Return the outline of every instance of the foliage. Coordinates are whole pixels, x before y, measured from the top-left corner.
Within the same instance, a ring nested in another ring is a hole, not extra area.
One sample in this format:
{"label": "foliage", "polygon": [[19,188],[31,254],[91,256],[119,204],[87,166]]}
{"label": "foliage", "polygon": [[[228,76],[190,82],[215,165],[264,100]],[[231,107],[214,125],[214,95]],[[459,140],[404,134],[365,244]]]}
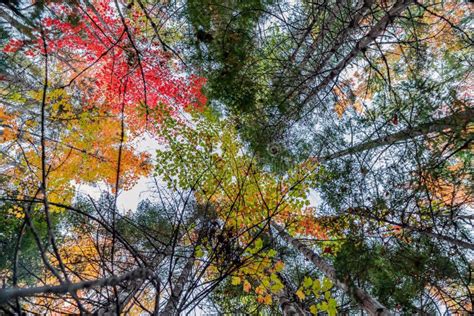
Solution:
{"label": "foliage", "polygon": [[332,1],[225,0],[221,1],[77,0],[73,1],[0,1],[0,238],[1,314],[190,314],[198,307],[209,312],[273,315],[312,315],[413,313],[435,315],[443,313],[459,314],[472,312],[473,191],[472,164],[472,25],[470,4],[458,1]]}

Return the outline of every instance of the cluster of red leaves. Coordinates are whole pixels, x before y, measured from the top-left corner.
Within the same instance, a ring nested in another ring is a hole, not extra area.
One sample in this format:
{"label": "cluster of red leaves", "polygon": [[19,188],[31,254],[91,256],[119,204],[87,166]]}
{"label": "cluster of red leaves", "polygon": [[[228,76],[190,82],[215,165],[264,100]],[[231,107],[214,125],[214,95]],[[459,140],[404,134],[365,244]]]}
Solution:
{"label": "cluster of red leaves", "polygon": [[[81,92],[81,102],[87,106],[97,106],[104,107],[118,114],[123,108],[131,125],[136,125],[138,119],[142,119],[155,108],[165,108],[171,115],[180,109],[201,108],[207,101],[201,91],[206,79],[187,74],[177,62],[173,61],[172,54],[164,50],[159,41],[145,36],[140,23],[136,22],[138,13],[134,12],[133,22],[124,15],[124,22],[113,2],[106,0],[93,1],[93,7],[70,7],[66,4],[51,4],[50,9],[54,14],[42,20],[42,31],[38,31],[38,40],[26,43],[14,38],[3,48],[4,52],[15,52],[23,48],[27,56],[39,58],[45,53],[45,45],[47,53],[58,61],[63,71],[64,85],[78,88]],[[156,119],[160,116],[154,113],[153,117]]]}
{"label": "cluster of red leaves", "polygon": [[4,46],[3,51],[6,53],[12,53],[16,52],[22,47],[24,43],[22,40],[16,39],[11,39],[8,44]]}

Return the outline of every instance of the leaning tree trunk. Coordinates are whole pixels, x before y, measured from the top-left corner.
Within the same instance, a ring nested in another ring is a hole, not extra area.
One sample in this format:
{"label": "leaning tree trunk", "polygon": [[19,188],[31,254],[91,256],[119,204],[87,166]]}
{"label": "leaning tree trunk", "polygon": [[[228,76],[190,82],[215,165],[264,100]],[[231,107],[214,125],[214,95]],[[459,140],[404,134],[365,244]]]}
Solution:
{"label": "leaning tree trunk", "polygon": [[49,285],[27,288],[20,288],[16,287],[12,288],[0,289],[0,305],[8,303],[9,300],[13,300],[19,298],[33,297],[34,296],[48,294],[58,294],[58,295],[70,293],[81,290],[89,289],[95,287],[115,286],[125,282],[140,280],[146,280],[151,276],[151,272],[148,270],[143,268],[139,268],[119,276],[110,276],[105,278],[83,281],[75,283],[68,282],[57,285]]}
{"label": "leaning tree trunk", "polygon": [[325,162],[348,155],[350,155],[362,152],[379,147],[393,144],[400,141],[403,141],[431,133],[438,133],[448,129],[460,129],[465,127],[468,123],[473,121],[474,113],[474,109],[467,109],[463,111],[458,112],[449,116],[426,123],[421,124],[415,127],[411,127],[389,135],[365,142],[356,145],[341,151],[321,157],[315,158],[320,162]]}
{"label": "leaning tree trunk", "polygon": [[464,241],[459,239],[425,230],[416,227],[402,222],[400,223],[386,218],[375,216],[377,215],[372,215],[369,209],[361,208],[353,208],[348,211],[350,214],[354,214],[358,216],[373,220],[383,222],[392,225],[398,226],[405,229],[416,232],[420,234],[428,236],[436,239],[443,240],[451,244],[456,245],[463,248],[474,250],[474,244],[470,242]]}
{"label": "leaning tree trunk", "polygon": [[292,237],[280,226],[272,222],[272,227],[276,229],[284,240],[288,243],[292,245],[297,249],[322,272],[328,278],[339,288],[352,296],[365,311],[369,313],[369,315],[388,316],[393,314],[389,310],[374,298],[369,295],[368,293],[356,286],[340,279],[336,275],[336,271],[333,266],[328,263],[300,241]]}

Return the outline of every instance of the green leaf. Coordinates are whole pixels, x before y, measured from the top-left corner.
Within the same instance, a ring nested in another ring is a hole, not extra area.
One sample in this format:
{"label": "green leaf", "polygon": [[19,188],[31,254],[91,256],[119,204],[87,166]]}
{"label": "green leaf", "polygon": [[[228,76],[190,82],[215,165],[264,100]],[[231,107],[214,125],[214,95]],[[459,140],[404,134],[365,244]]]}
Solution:
{"label": "green leaf", "polygon": [[303,287],[304,286],[306,288],[310,288],[313,283],[313,280],[309,277],[304,277]]}
{"label": "green leaf", "polygon": [[278,282],[271,286],[271,292],[275,294],[279,293],[284,287],[282,283],[280,282]]}
{"label": "green leaf", "polygon": [[263,242],[261,238],[258,238],[255,242],[255,246],[254,248],[255,252],[260,251],[258,250],[262,249],[263,245]]}
{"label": "green leaf", "polygon": [[332,287],[332,283],[328,278],[324,278],[323,280],[322,291],[326,291],[330,289]]}
{"label": "green leaf", "polygon": [[319,309],[322,311],[327,311],[328,309],[328,304],[325,302],[321,302],[323,303],[317,304],[319,305]]}
{"label": "green leaf", "polygon": [[321,289],[321,283],[319,279],[317,279],[313,281],[312,288],[313,292],[315,296],[319,296],[319,293]]}
{"label": "green leaf", "polygon": [[274,257],[277,253],[277,251],[273,249],[270,249],[267,254],[269,257]]}
{"label": "green leaf", "polygon": [[195,252],[195,256],[198,258],[202,258],[204,256],[204,252],[200,246],[197,246]]}
{"label": "green leaf", "polygon": [[328,300],[330,299],[331,295],[330,291],[326,291],[324,294],[325,299]]}
{"label": "green leaf", "polygon": [[270,279],[275,282],[280,282],[279,278],[278,277],[275,273],[273,273],[270,275]]}

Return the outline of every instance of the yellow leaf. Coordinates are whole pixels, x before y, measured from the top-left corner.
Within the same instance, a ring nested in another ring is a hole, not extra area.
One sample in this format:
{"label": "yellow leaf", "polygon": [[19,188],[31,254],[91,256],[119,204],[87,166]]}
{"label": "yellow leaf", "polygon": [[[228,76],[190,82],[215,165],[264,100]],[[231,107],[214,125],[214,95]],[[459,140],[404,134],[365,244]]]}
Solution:
{"label": "yellow leaf", "polygon": [[318,309],[316,305],[311,305],[310,307],[310,311],[313,315],[317,315],[318,311]]}
{"label": "yellow leaf", "polygon": [[231,284],[234,285],[239,285],[241,282],[241,278],[239,277],[234,276],[233,278],[232,276]]}
{"label": "yellow leaf", "polygon": [[305,295],[303,291],[300,289],[298,289],[295,294],[297,295],[297,296],[301,301],[305,299]]}
{"label": "yellow leaf", "polygon": [[326,291],[324,295],[326,300],[329,300],[330,298],[331,293],[328,291]]}
{"label": "yellow leaf", "polygon": [[278,281],[278,282],[271,286],[271,292],[276,294],[280,292],[284,287],[284,285],[282,283]]}
{"label": "yellow leaf", "polygon": [[272,298],[270,294],[267,294],[264,298],[264,304],[269,305],[273,304],[272,303]]}

